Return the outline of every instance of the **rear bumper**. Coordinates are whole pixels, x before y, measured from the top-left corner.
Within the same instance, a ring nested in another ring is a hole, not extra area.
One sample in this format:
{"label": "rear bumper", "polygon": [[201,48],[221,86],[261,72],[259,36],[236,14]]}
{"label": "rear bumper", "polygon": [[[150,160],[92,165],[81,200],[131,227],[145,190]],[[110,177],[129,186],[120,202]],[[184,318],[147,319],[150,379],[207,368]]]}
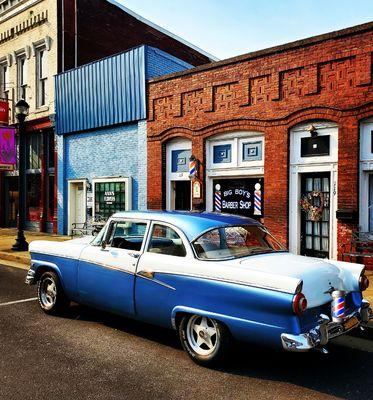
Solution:
{"label": "rear bumper", "polygon": [[25,279],[25,283],[29,285],[32,285],[36,283],[35,278],[35,271],[33,269],[29,269],[27,275]]}
{"label": "rear bumper", "polygon": [[362,302],[361,308],[357,311],[345,318],[344,322],[332,322],[328,316],[321,314],[317,326],[309,331],[309,332],[296,335],[284,333],[281,336],[282,345],[285,350],[295,352],[302,352],[310,350],[314,348],[320,348],[326,345],[330,340],[347,332],[361,325],[363,326],[368,324],[369,320],[373,319],[373,313],[368,301],[364,300]]}

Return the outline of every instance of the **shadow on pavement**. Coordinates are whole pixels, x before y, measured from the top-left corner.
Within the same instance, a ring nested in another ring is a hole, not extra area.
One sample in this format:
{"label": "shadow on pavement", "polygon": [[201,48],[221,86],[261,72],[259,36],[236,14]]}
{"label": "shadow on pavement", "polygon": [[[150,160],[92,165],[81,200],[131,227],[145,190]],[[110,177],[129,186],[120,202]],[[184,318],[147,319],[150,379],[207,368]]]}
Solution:
{"label": "shadow on pavement", "polygon": [[[372,377],[373,361],[373,329],[368,329],[363,332],[357,331],[343,338],[342,342],[338,339],[328,347],[330,354],[324,355],[319,352],[299,353],[289,353],[241,343],[237,343],[228,362],[218,370],[223,373],[271,381],[290,383],[297,386],[307,388],[318,392],[351,400],[361,398],[369,399],[373,397],[373,381]],[[81,305],[73,305],[64,317],[66,318],[99,323],[114,329],[150,340],[157,343],[177,349],[182,349],[175,331],[166,329],[118,316]],[[365,345],[369,345],[370,352]],[[189,357],[185,353],[185,358]]]}

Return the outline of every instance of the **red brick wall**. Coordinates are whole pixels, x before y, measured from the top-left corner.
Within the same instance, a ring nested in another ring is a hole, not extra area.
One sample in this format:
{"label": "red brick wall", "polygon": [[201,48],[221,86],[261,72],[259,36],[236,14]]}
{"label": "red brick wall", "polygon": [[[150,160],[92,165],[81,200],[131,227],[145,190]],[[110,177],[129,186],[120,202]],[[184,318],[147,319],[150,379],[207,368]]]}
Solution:
{"label": "red brick wall", "polygon": [[[162,166],[157,155],[162,145],[175,136],[192,138],[192,151],[201,162],[203,175],[205,158],[204,143],[206,138],[214,134],[240,130],[247,130],[265,132],[265,222],[286,244],[288,239],[288,216],[289,130],[298,123],[313,120],[329,120],[339,124],[338,208],[358,209],[359,120],[373,115],[372,64],[373,40],[373,24],[370,23],[338,32],[304,40],[197,68],[188,72],[152,80],[149,85],[148,156],[148,208],[159,208],[162,203]],[[356,229],[356,225],[338,223],[338,242],[340,246],[348,241],[352,229]]]}
{"label": "red brick wall", "polygon": [[[59,34],[58,38],[59,48],[65,50],[59,52],[59,72],[75,68],[75,18],[77,18],[77,66],[85,64],[126,50],[144,44],[156,47],[177,57],[195,66],[203,65],[210,62],[209,58],[190,47],[155,29],[140,21],[123,10],[105,0],[58,0]],[[64,27],[64,45],[63,47],[62,32]],[[75,13],[75,4],[77,4],[77,17]]]}

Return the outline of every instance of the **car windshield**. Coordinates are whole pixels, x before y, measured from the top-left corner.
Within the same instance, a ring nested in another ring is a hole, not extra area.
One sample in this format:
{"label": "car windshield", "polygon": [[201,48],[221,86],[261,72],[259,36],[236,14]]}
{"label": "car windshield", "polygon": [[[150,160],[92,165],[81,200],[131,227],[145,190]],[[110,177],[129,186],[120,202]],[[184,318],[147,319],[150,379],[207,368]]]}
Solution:
{"label": "car windshield", "polygon": [[241,226],[234,226],[218,228],[213,229],[205,233],[193,242],[198,258],[212,260],[233,259],[252,255],[282,251],[286,250],[263,226],[245,225]]}

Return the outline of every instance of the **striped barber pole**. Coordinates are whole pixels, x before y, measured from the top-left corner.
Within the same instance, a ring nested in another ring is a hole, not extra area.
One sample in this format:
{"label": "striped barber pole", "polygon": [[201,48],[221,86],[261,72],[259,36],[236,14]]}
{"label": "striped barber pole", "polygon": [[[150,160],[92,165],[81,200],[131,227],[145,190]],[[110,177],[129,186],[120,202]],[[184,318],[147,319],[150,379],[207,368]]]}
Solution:
{"label": "striped barber pole", "polygon": [[196,176],[197,170],[197,164],[196,160],[190,160],[189,165],[189,176],[190,178],[194,178]]}
{"label": "striped barber pole", "polygon": [[331,312],[333,321],[338,322],[342,321],[345,316],[345,293],[346,292],[337,290],[332,292],[332,297],[333,299],[331,305]]}
{"label": "striped barber pole", "polygon": [[258,182],[255,186],[254,197],[254,215],[262,216],[262,199],[261,186]]}
{"label": "striped barber pole", "polygon": [[218,183],[215,187],[214,203],[215,207],[215,211],[217,212],[221,212],[221,193],[220,188],[221,188],[219,184]]}

